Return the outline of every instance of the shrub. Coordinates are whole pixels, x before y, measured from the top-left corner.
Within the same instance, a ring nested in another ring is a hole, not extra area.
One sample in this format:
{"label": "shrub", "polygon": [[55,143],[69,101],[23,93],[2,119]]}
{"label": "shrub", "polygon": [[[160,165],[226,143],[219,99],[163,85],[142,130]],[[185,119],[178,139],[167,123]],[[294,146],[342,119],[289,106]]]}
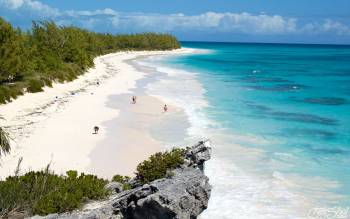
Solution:
{"label": "shrub", "polygon": [[68,171],[66,176],[57,175],[47,170],[45,171],[29,172],[22,176],[17,176],[9,177],[4,181],[0,181],[0,215],[5,215],[14,210],[18,212],[27,212],[29,215],[34,214],[44,215],[52,213],[58,213],[72,210],[80,207],[82,203],[88,200],[94,200],[106,197],[108,194],[104,187],[108,181],[96,177],[96,176],[83,174],[78,175],[77,171]]}
{"label": "shrub", "polygon": [[123,190],[127,190],[131,189],[131,185],[127,182],[131,179],[130,178],[129,176],[115,175],[114,177],[113,175],[112,181],[117,182],[122,184]]}
{"label": "shrub", "polygon": [[117,175],[119,174],[116,175],[112,177],[112,181],[121,183],[125,183],[129,181],[130,179],[130,177],[128,176]]}
{"label": "shrub", "polygon": [[45,85],[43,81],[36,79],[32,79],[28,81],[28,86],[27,91],[33,93],[40,92],[44,90],[42,89],[44,85]]}
{"label": "shrub", "polygon": [[142,183],[146,183],[165,177],[167,172],[179,166],[184,163],[184,150],[182,149],[177,149],[179,148],[162,153],[160,152],[153,155],[151,155],[149,159],[144,161],[137,166],[137,170],[136,174],[139,179],[140,179]]}
{"label": "shrub", "polygon": [[18,96],[23,94],[22,89],[20,86],[15,86],[17,87],[6,85],[0,85],[0,104],[3,103],[5,103],[11,101],[11,98],[16,98]]}
{"label": "shrub", "polygon": [[128,183],[124,183],[123,186],[123,190],[125,190],[123,191],[128,190],[132,188],[130,184]]}

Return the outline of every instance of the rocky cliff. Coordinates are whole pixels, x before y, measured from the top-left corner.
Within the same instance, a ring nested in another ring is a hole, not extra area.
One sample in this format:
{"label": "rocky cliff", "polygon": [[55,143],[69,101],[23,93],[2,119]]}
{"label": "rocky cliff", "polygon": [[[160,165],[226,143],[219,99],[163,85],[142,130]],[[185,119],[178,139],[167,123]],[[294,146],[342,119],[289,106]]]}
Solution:
{"label": "rocky cliff", "polygon": [[109,197],[109,199],[101,202],[94,202],[86,205],[84,209],[70,213],[60,214],[54,214],[43,217],[37,216],[31,218],[34,219],[113,219],[194,219],[207,208],[208,201],[210,196],[211,188],[208,177],[204,176],[204,162],[210,159],[211,149],[208,140],[187,149],[185,155],[185,163],[180,167],[168,173],[168,177],[154,181],[148,184],[141,185],[137,178],[132,179],[130,182],[134,188],[123,192],[121,186],[117,183],[108,184],[108,188],[113,190],[114,194]]}

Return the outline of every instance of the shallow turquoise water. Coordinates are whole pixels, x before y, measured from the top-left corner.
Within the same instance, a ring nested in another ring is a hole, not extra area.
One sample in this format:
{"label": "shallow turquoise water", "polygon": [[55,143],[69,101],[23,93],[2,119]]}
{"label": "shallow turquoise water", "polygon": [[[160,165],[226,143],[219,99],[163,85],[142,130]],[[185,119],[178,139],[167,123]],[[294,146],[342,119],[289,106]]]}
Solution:
{"label": "shallow turquoise water", "polygon": [[[210,171],[222,164],[235,166],[234,170],[221,175],[221,180],[238,180],[243,178],[229,178],[235,176],[235,171],[249,173],[249,180],[256,175],[258,180],[270,178],[289,181],[282,187],[287,191],[281,195],[272,194],[272,198],[278,196],[277,203],[272,202],[265,206],[276,205],[278,209],[288,209],[287,216],[304,204],[291,204],[298,197],[294,196],[288,200],[288,194],[296,194],[303,199],[310,199],[310,206],[323,207],[350,207],[350,46],[262,44],[206,43],[186,43],[182,46],[194,48],[205,49],[205,53],[171,57],[151,61],[159,66],[159,71],[170,72],[178,71],[177,76],[171,75],[163,88],[155,86],[150,92],[176,99],[185,98],[187,102],[183,106],[193,108],[188,110],[191,114],[200,113],[197,120],[206,118],[211,140],[225,146],[214,147],[214,156],[217,156],[208,171],[215,179],[216,171]],[[240,150],[230,150],[230,144],[234,145],[238,144],[244,148],[256,150],[264,154],[256,160],[244,159],[247,155]],[[197,90],[196,86],[189,84],[185,89],[185,83],[194,80],[200,81],[202,92],[191,90],[191,86]],[[199,108],[191,105],[192,101],[198,105],[196,101],[199,97],[208,103]],[[265,190],[278,190],[275,180]],[[244,194],[237,198],[232,192],[232,198],[247,200]],[[234,190],[238,185],[227,187],[227,193]],[[222,190],[216,189],[214,180],[214,193],[226,193]],[[207,218],[219,213],[215,211],[210,215],[210,206]],[[169,80],[177,81],[178,85],[172,85]],[[250,217],[242,213],[237,218]],[[284,199],[286,199],[285,207],[281,206]],[[285,216],[282,210],[279,219]],[[214,132],[226,133],[220,135]],[[217,205],[214,200],[211,205]],[[179,85],[182,80],[184,85]],[[221,218],[226,218],[224,213]],[[221,136],[219,141],[217,136]]]}

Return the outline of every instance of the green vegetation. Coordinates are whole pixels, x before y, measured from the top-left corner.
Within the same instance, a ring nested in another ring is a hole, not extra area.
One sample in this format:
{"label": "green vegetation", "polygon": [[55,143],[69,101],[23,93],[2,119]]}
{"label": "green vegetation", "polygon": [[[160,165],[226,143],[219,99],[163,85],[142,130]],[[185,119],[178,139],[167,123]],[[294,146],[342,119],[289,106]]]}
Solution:
{"label": "green vegetation", "polygon": [[70,26],[68,27],[57,26],[54,22],[49,21],[41,22],[34,22],[30,31],[26,32],[14,28],[7,22],[0,17],[0,104],[5,103],[25,92],[38,92],[42,91],[43,86],[51,86],[53,81],[61,82],[73,80],[87,69],[93,65],[93,59],[97,56],[117,51],[138,50],[166,50],[179,48],[180,44],[172,35],[148,33],[131,35],[115,35],[90,32],[86,30]]}
{"label": "green vegetation", "polygon": [[132,186],[128,183],[124,183],[123,186],[123,191],[127,190],[132,189]]}
{"label": "green vegetation", "polygon": [[35,214],[44,215],[52,213],[68,211],[78,208],[85,201],[95,199],[100,199],[105,197],[109,194],[104,188],[107,182],[106,180],[100,179],[95,176],[82,174],[78,175],[77,171],[68,171],[66,176],[60,176],[50,172],[47,167],[46,171],[29,172],[22,176],[17,176],[9,177],[4,181],[0,181],[0,217],[5,217],[12,212],[26,212],[30,215]]}
{"label": "green vegetation", "polygon": [[131,189],[131,185],[128,183],[131,178],[129,176],[115,175],[114,177],[113,175],[112,181],[121,183],[123,186],[123,190],[127,190]]}
{"label": "green vegetation", "polygon": [[153,181],[157,179],[163,178],[167,176],[167,171],[169,171],[179,166],[184,163],[184,154],[185,150],[176,148],[175,149],[162,153],[160,152],[153,155],[147,160],[144,161],[137,166],[137,170],[136,174],[139,179],[140,179],[142,183],[147,183]]}
{"label": "green vegetation", "polygon": [[[20,159],[14,176],[9,177],[5,180],[0,182],[0,218],[10,218],[14,215],[22,214],[22,217],[29,216],[37,214],[42,215],[71,211],[80,207],[84,203],[89,200],[95,200],[102,199],[108,196],[109,192],[104,188],[108,181],[93,175],[86,175],[82,173],[79,175],[77,171],[71,170],[66,172],[66,175],[59,175],[55,174],[49,170],[49,165],[44,171],[31,171],[22,176],[18,175],[20,166],[22,159]],[[163,177],[170,177],[173,175],[170,171],[184,163],[184,149],[174,149],[168,152],[153,154],[149,159],[144,161],[138,165],[136,174],[138,179],[144,184]],[[132,189],[129,183],[130,177],[127,176],[115,175],[112,180],[123,184],[123,190]]]}
{"label": "green vegetation", "polygon": [[121,183],[125,183],[129,181],[130,179],[130,177],[129,176],[115,175],[114,177],[113,175],[112,181]]}
{"label": "green vegetation", "polygon": [[9,153],[10,149],[10,146],[8,134],[0,127],[0,157],[4,154]]}

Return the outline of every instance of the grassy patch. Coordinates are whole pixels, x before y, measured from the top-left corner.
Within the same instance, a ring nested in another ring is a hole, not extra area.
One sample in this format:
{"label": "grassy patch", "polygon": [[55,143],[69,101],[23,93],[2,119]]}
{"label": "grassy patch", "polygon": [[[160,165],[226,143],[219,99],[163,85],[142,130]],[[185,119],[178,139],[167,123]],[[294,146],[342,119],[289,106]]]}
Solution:
{"label": "grassy patch", "polygon": [[92,175],[79,174],[75,171],[68,171],[66,175],[57,175],[47,170],[45,171],[31,171],[22,176],[15,176],[9,177],[4,181],[0,181],[0,216],[7,216],[11,211],[22,212],[28,212],[29,215],[35,214],[44,215],[52,213],[58,213],[72,210],[81,206],[81,204],[88,200],[99,199],[106,197],[108,193],[104,188],[107,182],[107,181]]}

